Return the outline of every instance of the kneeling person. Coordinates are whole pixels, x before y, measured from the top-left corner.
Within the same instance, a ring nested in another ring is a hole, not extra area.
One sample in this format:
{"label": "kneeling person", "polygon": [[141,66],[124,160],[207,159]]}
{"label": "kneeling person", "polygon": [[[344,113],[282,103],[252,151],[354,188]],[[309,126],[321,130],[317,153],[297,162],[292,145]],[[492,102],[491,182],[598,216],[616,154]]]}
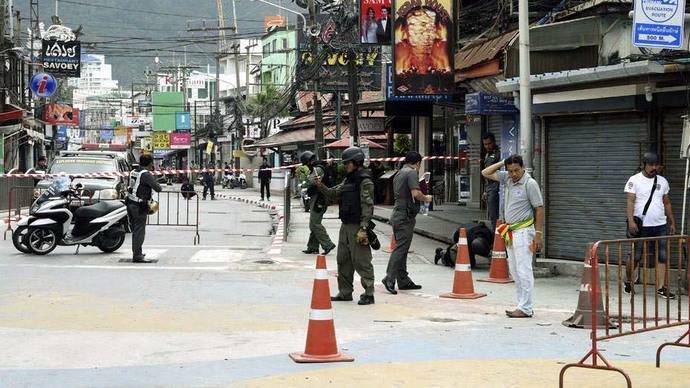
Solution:
{"label": "kneeling person", "polygon": [[374,271],[372,263],[372,255],[367,234],[367,229],[373,216],[374,200],[374,184],[369,172],[363,168],[365,156],[362,150],[357,147],[350,147],[343,152],[342,158],[347,174],[345,180],[340,184],[332,188],[327,188],[318,178],[315,182],[322,193],[328,197],[340,199],[339,217],[342,221],[337,248],[338,282],[339,293],[330,299],[334,301],[352,301],[354,270],[360,275],[362,285],[365,291],[361,296],[358,305],[374,304]]}

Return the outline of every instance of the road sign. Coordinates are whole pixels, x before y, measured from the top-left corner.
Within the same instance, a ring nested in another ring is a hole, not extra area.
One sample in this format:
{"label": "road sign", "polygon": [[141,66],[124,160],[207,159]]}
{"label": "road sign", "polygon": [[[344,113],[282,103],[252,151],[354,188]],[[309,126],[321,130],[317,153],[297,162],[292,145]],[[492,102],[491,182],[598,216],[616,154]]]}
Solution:
{"label": "road sign", "polygon": [[636,46],[675,49],[681,48],[683,43],[685,8],[685,0],[635,0],[633,28],[633,43]]}
{"label": "road sign", "polygon": [[57,82],[53,76],[47,73],[38,73],[33,76],[31,80],[30,87],[35,96],[42,97],[49,97],[56,91],[57,87]]}

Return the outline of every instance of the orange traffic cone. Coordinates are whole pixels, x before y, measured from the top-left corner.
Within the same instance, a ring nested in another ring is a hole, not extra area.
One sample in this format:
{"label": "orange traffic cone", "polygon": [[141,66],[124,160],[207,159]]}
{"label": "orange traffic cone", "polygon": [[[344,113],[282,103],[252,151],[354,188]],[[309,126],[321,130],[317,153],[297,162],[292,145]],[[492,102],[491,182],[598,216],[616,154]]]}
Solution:
{"label": "orange traffic cone", "polygon": [[492,252],[492,256],[491,260],[489,278],[485,279],[478,279],[478,281],[504,284],[514,282],[510,278],[509,273],[505,243],[501,237],[497,229],[496,228]]}
{"label": "orange traffic cone", "polygon": [[462,299],[475,299],[486,296],[486,294],[474,292],[473,282],[469,257],[469,251],[467,245],[467,234],[465,228],[460,228],[460,235],[457,246],[458,247],[457,252],[453,290],[451,293],[442,294],[439,296],[443,298]]}
{"label": "orange traffic cone", "polygon": [[316,274],[314,279],[311,306],[305,350],[303,353],[290,353],[289,355],[296,363],[311,363],[344,362],[354,361],[353,357],[339,352],[337,347],[328,279],[328,275],[326,267],[326,259],[324,255],[318,255],[316,265]]}
{"label": "orange traffic cone", "polygon": [[[391,235],[391,237],[389,247],[382,250],[386,253],[392,253],[395,249],[397,246],[397,241],[393,232]],[[415,251],[410,248],[408,251],[408,253],[415,253],[413,252]]]}

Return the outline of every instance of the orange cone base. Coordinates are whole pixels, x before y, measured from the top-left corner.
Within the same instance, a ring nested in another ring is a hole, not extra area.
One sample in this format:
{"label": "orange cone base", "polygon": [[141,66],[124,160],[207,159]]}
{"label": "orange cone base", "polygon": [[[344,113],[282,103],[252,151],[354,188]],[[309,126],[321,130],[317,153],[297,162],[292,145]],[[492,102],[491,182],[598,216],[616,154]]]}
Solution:
{"label": "orange cone base", "polygon": [[[385,249],[381,250],[386,253],[391,253],[394,251],[388,248]],[[415,251],[411,249],[407,251],[409,252],[407,253],[414,253]]]}
{"label": "orange cone base", "polygon": [[324,356],[310,355],[303,353],[290,353],[289,355],[291,359],[297,363],[319,363],[342,362],[353,362],[355,357],[342,353],[337,353],[333,355]]}
{"label": "orange cone base", "polygon": [[487,279],[477,279],[478,282],[486,282],[502,284],[512,283],[515,282],[511,279],[490,278],[485,278]]}
{"label": "orange cone base", "polygon": [[440,296],[441,298],[460,299],[477,299],[483,297],[484,297],[488,294],[481,293],[463,294],[456,294],[451,292],[449,293],[441,294]]}

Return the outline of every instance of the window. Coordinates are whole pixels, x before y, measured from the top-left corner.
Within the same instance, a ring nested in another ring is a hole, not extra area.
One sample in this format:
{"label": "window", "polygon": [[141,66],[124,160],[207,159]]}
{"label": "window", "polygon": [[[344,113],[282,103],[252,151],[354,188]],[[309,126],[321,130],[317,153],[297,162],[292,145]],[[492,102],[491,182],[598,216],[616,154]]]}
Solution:
{"label": "window", "polygon": [[282,48],[283,50],[287,50],[288,48],[288,40],[285,38],[283,38],[282,41]]}
{"label": "window", "polygon": [[187,88],[187,95],[188,99],[192,99],[193,97],[193,95],[192,88]]}
{"label": "window", "polygon": [[204,99],[208,98],[208,94],[209,82],[205,82],[205,87],[202,89],[198,89],[198,98],[200,99]]}
{"label": "window", "polygon": [[263,46],[263,53],[264,57],[268,56],[270,53],[270,44],[268,43]]}
{"label": "window", "polygon": [[275,38],[272,42],[272,52],[276,52],[277,50],[276,46],[277,42],[277,41]]}

